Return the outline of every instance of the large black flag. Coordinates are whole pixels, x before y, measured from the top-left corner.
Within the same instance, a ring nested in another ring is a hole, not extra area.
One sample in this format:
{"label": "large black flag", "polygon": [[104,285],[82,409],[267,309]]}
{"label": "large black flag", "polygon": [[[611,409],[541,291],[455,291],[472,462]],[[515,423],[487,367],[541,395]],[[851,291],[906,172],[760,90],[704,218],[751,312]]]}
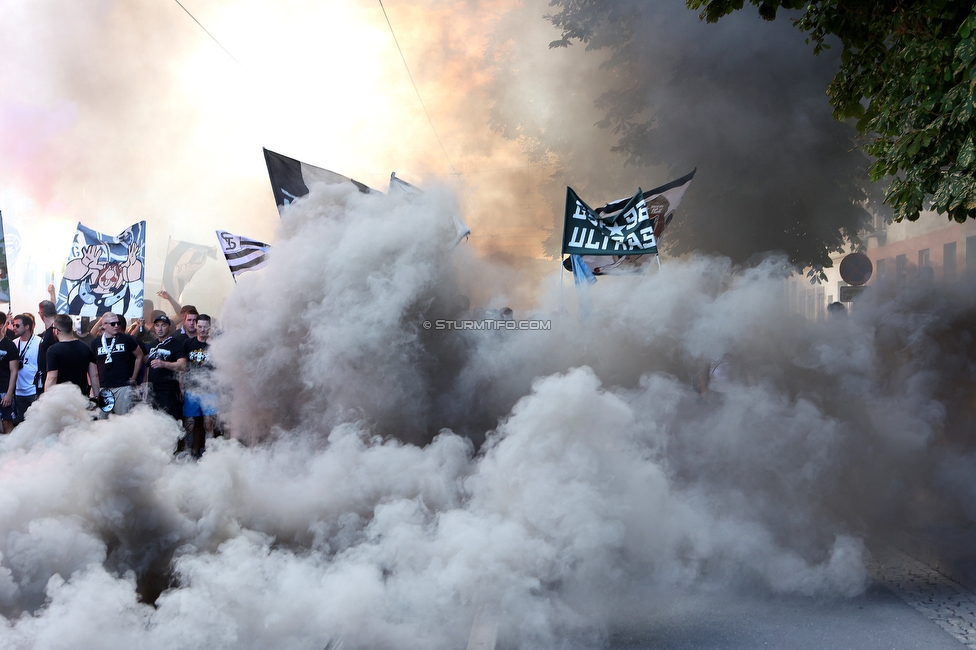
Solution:
{"label": "large black flag", "polygon": [[286,205],[308,194],[310,186],[317,182],[328,184],[352,183],[363,193],[377,192],[364,184],[326,169],[316,167],[271,151],[265,148],[264,153],[271,183],[275,198],[279,211]]}
{"label": "large black flag", "polygon": [[633,197],[612,202],[595,210],[586,205],[572,189],[568,187],[564,225],[563,253],[587,256],[602,255],[612,255],[616,256],[654,254],[658,252],[657,241],[679,204],[690,182],[696,171],[660,187],[645,191],[639,190]]}
{"label": "large black flag", "polygon": [[568,187],[567,192],[563,247],[561,252],[573,255],[638,255],[657,253],[657,242],[642,191],[638,191],[613,218],[604,220],[580,199],[572,189]]}

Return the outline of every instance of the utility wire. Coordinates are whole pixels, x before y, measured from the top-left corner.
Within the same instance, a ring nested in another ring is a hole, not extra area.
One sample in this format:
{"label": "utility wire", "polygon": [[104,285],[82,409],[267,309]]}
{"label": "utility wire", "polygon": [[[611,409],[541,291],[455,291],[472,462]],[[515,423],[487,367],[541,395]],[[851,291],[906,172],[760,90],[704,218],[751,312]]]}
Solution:
{"label": "utility wire", "polygon": [[401,48],[395,35],[394,30],[384,6],[382,0],[378,0],[386,20],[391,31],[392,36],[407,72],[409,78],[426,116],[437,141],[448,162],[453,174],[458,174],[438,134],[412,75]]}
{"label": "utility wire", "polygon": [[243,68],[244,66],[212,35],[195,17],[179,0],[174,0],[198,25],[217,45],[223,49],[228,56]]}

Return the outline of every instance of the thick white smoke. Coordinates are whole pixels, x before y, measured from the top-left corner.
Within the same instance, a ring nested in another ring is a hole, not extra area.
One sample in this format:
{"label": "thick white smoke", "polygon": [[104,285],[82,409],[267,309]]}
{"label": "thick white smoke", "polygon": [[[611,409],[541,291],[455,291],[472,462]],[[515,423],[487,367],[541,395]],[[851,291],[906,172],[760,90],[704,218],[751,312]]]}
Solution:
{"label": "thick white smoke", "polygon": [[[58,386],[43,396],[20,427],[0,442],[0,646],[14,648],[321,648],[341,640],[345,648],[463,648],[478,611],[497,621],[500,647],[544,648],[597,646],[636,592],[709,589],[846,596],[864,589],[866,548],[900,525],[936,515],[966,521],[972,461],[944,461],[962,417],[951,387],[968,373],[969,344],[958,337],[967,313],[957,300],[902,298],[864,307],[849,318],[808,325],[785,313],[780,260],[738,271],[719,259],[676,260],[644,278],[603,278],[593,289],[593,315],[583,324],[558,312],[558,296],[541,298],[536,312],[553,323],[550,331],[447,331],[422,328],[423,321],[459,316],[467,309],[457,295],[470,291],[457,278],[478,277],[489,296],[495,274],[505,273],[449,247],[451,197],[434,191],[411,203],[323,186],[286,211],[270,267],[244,277],[226,309],[213,350],[233,439],[212,441],[200,462],[172,458],[180,427],[167,417],[141,407],[129,415],[93,423],[77,390]],[[702,375],[717,364],[710,390],[701,395]]]}

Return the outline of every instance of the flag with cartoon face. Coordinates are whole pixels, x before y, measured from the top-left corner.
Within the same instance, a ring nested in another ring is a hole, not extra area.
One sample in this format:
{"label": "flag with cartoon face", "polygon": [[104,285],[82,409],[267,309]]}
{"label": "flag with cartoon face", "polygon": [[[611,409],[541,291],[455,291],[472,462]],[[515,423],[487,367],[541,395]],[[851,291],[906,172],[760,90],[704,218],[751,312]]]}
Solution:
{"label": "flag with cartoon face", "polygon": [[142,221],[131,226],[115,237],[92,230],[79,222],[57,298],[57,309],[59,313],[95,318],[112,311],[129,319],[143,316],[145,242],[146,222]]}

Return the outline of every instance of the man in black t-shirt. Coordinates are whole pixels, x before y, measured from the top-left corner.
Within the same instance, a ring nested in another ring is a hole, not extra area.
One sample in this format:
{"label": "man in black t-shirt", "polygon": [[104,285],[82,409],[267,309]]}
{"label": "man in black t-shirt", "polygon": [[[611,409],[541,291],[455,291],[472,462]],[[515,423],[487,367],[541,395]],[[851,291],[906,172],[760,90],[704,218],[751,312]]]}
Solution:
{"label": "man in black t-shirt", "polygon": [[175,340],[171,333],[171,320],[164,314],[160,314],[154,320],[153,329],[157,339],[151,346],[148,356],[148,381],[150,385],[153,406],[177,419],[182,418],[182,403],[178,373],[185,369],[186,363],[184,344]]}
{"label": "man in black t-shirt", "polygon": [[78,386],[84,395],[97,395],[99,390],[98,372],[92,348],[75,337],[72,319],[67,315],[56,315],[53,325],[57,342],[48,349],[46,363],[48,368],[45,380],[45,387],[63,383],[72,383]]}
{"label": "man in black t-shirt", "polygon": [[133,390],[142,365],[144,355],[140,346],[134,338],[123,332],[125,322],[122,317],[110,311],[104,315],[102,321],[102,334],[92,342],[91,348],[95,356],[100,386],[111,390],[115,399],[114,413],[122,415],[130,411],[133,399]]}
{"label": "man in black t-shirt", "polygon": [[38,351],[38,370],[42,381],[41,392],[46,378],[47,368],[46,364],[47,352],[51,347],[58,342],[55,333],[54,320],[57,314],[55,305],[52,301],[44,300],[39,303],[38,309],[38,313],[45,329],[41,335],[41,340]]}
{"label": "man in black t-shirt", "polygon": [[182,324],[173,335],[174,339],[181,344],[183,344],[190,339],[197,336],[196,326],[199,313],[195,307],[191,305],[187,305],[182,308],[179,315],[182,319]]}
{"label": "man in black t-shirt", "polygon": [[[17,348],[10,339],[3,336],[0,340],[0,390],[4,391],[0,395],[0,421],[2,421],[2,432],[6,434],[12,432],[15,416],[14,410],[15,406],[14,399],[18,372],[20,363]],[[0,312],[0,328],[5,326],[7,319],[6,314]]]}

